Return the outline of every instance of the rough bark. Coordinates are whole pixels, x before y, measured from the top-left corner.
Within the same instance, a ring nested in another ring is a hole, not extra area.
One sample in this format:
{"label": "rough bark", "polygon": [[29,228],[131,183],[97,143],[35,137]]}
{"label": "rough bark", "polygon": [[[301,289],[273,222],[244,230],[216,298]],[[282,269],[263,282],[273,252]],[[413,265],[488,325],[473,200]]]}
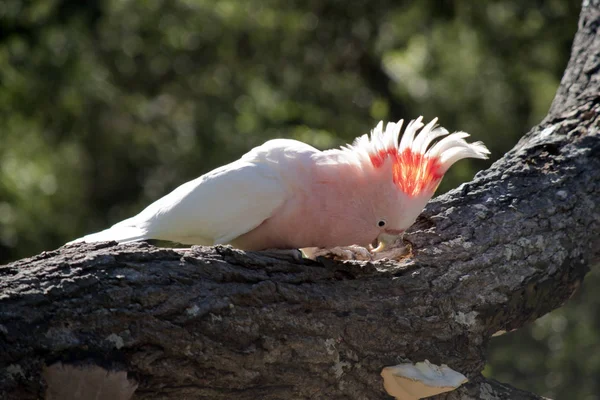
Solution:
{"label": "rough bark", "polygon": [[600,1],[585,1],[568,68],[547,119],[524,136],[518,145],[490,168],[478,174],[473,181],[432,201],[406,237],[413,254],[401,262],[310,261],[268,252],[246,253],[222,246],[185,249],[160,249],[144,243],[121,245],[111,243],[70,246],[0,267],[0,398],[36,399],[44,395],[43,367],[60,361],[64,364],[97,365],[107,369],[125,371],[139,384],[133,398],[214,399],[387,399],[379,373],[384,367],[427,359],[436,364],[445,364],[467,376],[471,382],[438,398],[453,399],[537,399],[541,398],[482,377],[485,346],[492,334],[517,328],[560,306],[574,293],[590,266],[600,258],[600,73]]}

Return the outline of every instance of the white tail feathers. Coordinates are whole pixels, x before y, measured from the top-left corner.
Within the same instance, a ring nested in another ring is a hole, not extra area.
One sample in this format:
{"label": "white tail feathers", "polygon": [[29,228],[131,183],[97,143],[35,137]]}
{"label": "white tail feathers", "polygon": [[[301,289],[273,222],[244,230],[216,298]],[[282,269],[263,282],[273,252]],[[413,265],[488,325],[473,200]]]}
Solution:
{"label": "white tail feathers", "polygon": [[110,228],[96,233],[90,234],[67,243],[68,244],[83,242],[91,243],[91,242],[114,241],[121,243],[127,243],[136,241],[146,239],[146,232],[142,229],[136,226],[125,226],[118,224]]}

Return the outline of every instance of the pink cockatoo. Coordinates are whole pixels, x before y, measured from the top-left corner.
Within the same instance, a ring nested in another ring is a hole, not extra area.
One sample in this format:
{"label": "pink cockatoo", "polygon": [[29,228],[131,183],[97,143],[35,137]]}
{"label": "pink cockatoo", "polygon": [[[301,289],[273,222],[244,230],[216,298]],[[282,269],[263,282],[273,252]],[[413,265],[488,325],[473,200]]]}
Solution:
{"label": "pink cockatoo", "polygon": [[337,149],[320,151],[302,142],[286,139],[273,139],[253,149],[236,161],[216,169],[182,185],[150,205],[137,215],[116,224],[109,229],[82,237],[73,242],[115,241],[124,243],[148,239],[157,239],[192,245],[230,244],[245,250],[319,248],[355,245],[366,247],[377,240],[380,244],[389,243],[411,226],[433,194],[446,171],[457,161],[464,158],[487,158],[489,152],[482,142],[468,143],[463,139],[470,135],[464,132],[449,133],[446,129],[436,126],[437,118],[424,125],[420,116],[406,125],[402,139],[398,141],[403,122],[388,123],[384,130],[382,121],[371,132],[356,139],[353,144]]}

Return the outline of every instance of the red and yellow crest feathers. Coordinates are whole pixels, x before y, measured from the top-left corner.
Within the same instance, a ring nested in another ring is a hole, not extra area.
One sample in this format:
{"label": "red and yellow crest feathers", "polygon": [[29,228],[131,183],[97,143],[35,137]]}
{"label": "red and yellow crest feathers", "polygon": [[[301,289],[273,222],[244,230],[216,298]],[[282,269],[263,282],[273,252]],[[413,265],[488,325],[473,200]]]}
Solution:
{"label": "red and yellow crest feathers", "polygon": [[[356,139],[352,146],[346,149],[358,153],[362,162],[369,162],[375,169],[379,169],[390,166],[392,170],[392,179],[396,186],[410,197],[414,197],[423,194],[432,195],[447,170],[457,161],[463,158],[475,158],[486,159],[489,152],[482,142],[468,143],[463,139],[469,136],[466,132],[457,132],[450,134],[446,129],[436,126],[437,117],[426,125],[422,124],[422,117],[409,122],[404,131],[402,139],[398,142],[403,120],[396,123],[388,123],[384,132],[382,121],[373,129],[370,136],[364,135]],[[431,146],[434,140],[443,136],[446,136]]]}
{"label": "red and yellow crest feathers", "polygon": [[432,159],[421,154],[415,153],[410,149],[399,152],[395,149],[388,150],[381,150],[378,154],[370,155],[371,163],[377,168],[383,167],[385,160],[389,158],[392,162],[392,179],[399,189],[411,197],[416,196],[425,192],[433,192],[437,187],[443,176],[440,170],[441,165],[438,157]]}

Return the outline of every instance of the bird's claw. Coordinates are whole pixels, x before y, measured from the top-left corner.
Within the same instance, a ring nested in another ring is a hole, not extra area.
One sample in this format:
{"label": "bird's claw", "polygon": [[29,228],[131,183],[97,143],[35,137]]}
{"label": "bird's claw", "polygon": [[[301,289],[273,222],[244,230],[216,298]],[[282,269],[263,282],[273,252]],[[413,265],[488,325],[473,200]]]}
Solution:
{"label": "bird's claw", "polygon": [[296,261],[300,261],[305,257],[302,250],[296,249],[268,249],[261,252],[269,256],[273,256],[276,258],[290,258]]}
{"label": "bird's claw", "polygon": [[411,247],[404,244],[400,244],[393,246],[389,246],[382,250],[377,249],[370,245],[368,248],[356,245],[330,248],[326,249],[320,248],[315,248],[301,249],[305,257],[314,260],[318,257],[323,257],[342,261],[346,260],[373,261],[385,259],[396,260],[400,260],[405,258],[411,254]]}
{"label": "bird's claw", "polygon": [[373,260],[373,254],[366,248],[361,246],[353,245],[351,246],[337,247],[325,249],[319,248],[302,249],[302,250],[306,257],[314,260],[318,257],[330,258],[336,260],[352,260],[369,261]]}

